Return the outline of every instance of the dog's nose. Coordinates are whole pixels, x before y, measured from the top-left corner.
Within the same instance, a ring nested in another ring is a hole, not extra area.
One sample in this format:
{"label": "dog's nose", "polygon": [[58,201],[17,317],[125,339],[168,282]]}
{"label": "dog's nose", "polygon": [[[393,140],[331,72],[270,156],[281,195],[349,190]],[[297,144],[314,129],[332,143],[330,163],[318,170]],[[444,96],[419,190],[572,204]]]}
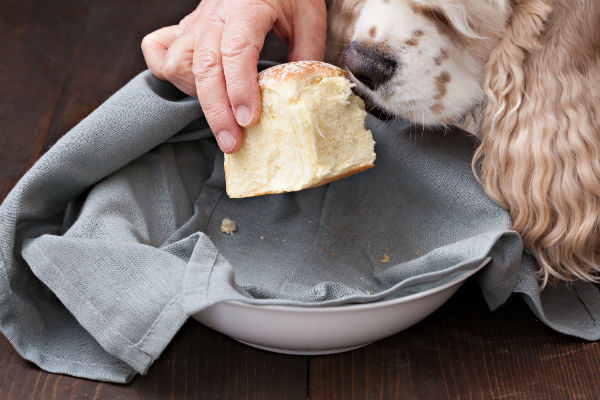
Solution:
{"label": "dog's nose", "polygon": [[361,82],[374,91],[379,86],[392,78],[398,66],[395,60],[390,58],[376,49],[357,42],[352,42],[344,53],[344,60],[345,64],[351,73]]}

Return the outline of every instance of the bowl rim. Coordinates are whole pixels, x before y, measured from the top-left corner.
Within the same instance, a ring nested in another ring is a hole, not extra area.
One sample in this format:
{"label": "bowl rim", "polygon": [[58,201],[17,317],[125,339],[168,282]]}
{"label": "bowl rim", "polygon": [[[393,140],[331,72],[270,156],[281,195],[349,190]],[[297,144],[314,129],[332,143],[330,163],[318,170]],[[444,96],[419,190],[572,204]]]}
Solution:
{"label": "bowl rim", "polygon": [[216,306],[220,304],[233,306],[242,308],[295,313],[312,313],[351,312],[355,311],[373,309],[392,306],[426,297],[442,291],[460,283],[464,281],[479,271],[491,261],[491,257],[487,256],[478,266],[471,270],[446,283],[424,291],[394,299],[360,304],[350,304],[334,306],[315,306],[281,305],[257,304],[246,303],[238,300],[228,300],[214,305],[208,308]]}

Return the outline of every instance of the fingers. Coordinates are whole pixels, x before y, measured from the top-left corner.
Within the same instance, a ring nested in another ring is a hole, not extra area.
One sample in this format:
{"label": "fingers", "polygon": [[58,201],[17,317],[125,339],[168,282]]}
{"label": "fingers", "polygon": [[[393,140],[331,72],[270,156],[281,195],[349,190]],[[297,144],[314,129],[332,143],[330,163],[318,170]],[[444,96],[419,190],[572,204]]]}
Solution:
{"label": "fingers", "polygon": [[146,63],[151,72],[159,79],[167,80],[162,72],[162,67],[165,56],[171,44],[177,36],[177,26],[169,26],[155,31],[145,36],[142,41],[141,46]]}
{"label": "fingers", "polygon": [[156,77],[170,81],[186,94],[197,95],[206,118],[217,139],[220,149],[229,154],[239,149],[242,139],[241,126],[250,126],[260,119],[261,102],[256,67],[266,33],[272,28],[280,36],[290,40],[289,59],[293,61],[307,59],[322,59],[324,54],[326,30],[326,12],[324,0],[261,1],[255,0],[203,0],[194,12],[182,20],[178,26],[167,27],[154,32],[144,38],[142,48],[147,65]]}
{"label": "fingers", "polygon": [[[241,126],[251,126],[259,120],[261,107],[260,91],[257,80],[257,65],[260,51],[264,43],[265,36],[272,27],[277,17],[273,9],[260,5],[243,9],[243,13],[235,13],[226,21],[221,42],[221,52],[223,69],[226,83],[227,94],[237,122]],[[248,29],[249,25],[253,29]]]}
{"label": "fingers", "polygon": [[302,3],[304,8],[295,11],[293,18],[293,31],[290,37],[288,56],[288,61],[311,60],[321,60],[324,58],[327,26],[326,19],[326,8],[324,0],[306,0]]}
{"label": "fingers", "polygon": [[226,153],[233,153],[239,149],[242,139],[242,132],[236,121],[228,98],[220,51],[223,28],[223,24],[215,20],[205,28],[196,33],[196,40],[193,58],[193,72],[197,94],[203,111],[208,123],[216,138],[220,149]]}
{"label": "fingers", "polygon": [[161,68],[163,76],[172,83],[180,90],[185,93],[192,96],[196,96],[196,90],[194,77],[192,71],[193,62],[194,34],[188,33],[178,37],[173,41],[165,54],[163,64]]}

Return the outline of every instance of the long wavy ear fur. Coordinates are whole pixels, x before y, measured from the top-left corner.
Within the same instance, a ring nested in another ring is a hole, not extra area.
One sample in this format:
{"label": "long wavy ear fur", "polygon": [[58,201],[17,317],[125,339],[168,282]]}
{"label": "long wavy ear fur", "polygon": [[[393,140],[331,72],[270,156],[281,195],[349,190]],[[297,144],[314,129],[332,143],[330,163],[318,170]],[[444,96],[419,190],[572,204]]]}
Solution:
{"label": "long wavy ear fur", "polygon": [[487,67],[484,88],[488,97],[481,142],[474,159],[474,166],[488,194],[501,205],[509,210],[513,220],[513,228],[522,234],[526,247],[538,258],[539,276],[544,286],[548,281],[580,279],[597,282],[600,274],[600,129],[600,3],[596,0],[515,0],[513,14],[505,36],[492,54]]}

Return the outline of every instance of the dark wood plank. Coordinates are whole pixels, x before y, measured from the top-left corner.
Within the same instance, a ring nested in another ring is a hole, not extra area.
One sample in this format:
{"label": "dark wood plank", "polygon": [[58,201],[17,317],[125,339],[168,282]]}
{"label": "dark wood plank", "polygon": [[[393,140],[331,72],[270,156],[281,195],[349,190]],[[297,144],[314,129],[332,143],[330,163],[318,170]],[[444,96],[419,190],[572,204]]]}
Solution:
{"label": "dark wood plank", "polygon": [[[125,386],[100,383],[44,372],[19,357],[4,337],[0,337],[0,399],[40,398],[49,399],[89,398],[124,399],[198,398],[203,399],[301,399],[310,394],[311,399],[426,398],[600,398],[600,344],[586,342],[556,334],[537,321],[520,301],[515,301],[496,313],[489,313],[475,283],[471,282],[437,313],[407,331],[352,353],[311,358],[307,377],[308,358],[272,354],[246,347],[192,321],[186,324],[148,374]],[[144,67],[139,44],[144,34],[156,28],[175,23],[197,4],[191,0],[174,2],[98,0],[26,1],[9,0],[0,2],[0,180],[0,200],[34,161],[68,130]],[[274,54],[274,46],[265,52]]]}
{"label": "dark wood plank", "polygon": [[43,372],[34,365],[21,359],[4,337],[0,337],[0,399],[76,399],[85,398],[118,400],[123,399],[214,399],[301,400],[306,399],[307,357],[294,357],[261,351],[248,347],[209,329],[194,321],[189,321],[181,330],[146,376],[138,376],[129,385],[103,383]]}
{"label": "dark wood plank", "polygon": [[[0,59],[0,118],[2,129],[0,135],[0,158],[2,165],[0,176],[2,195],[6,194],[7,190],[39,156],[44,138],[50,124],[56,101],[59,96],[66,77],[65,65],[77,43],[76,32],[82,28],[83,23],[72,15],[85,15],[87,7],[73,3],[66,3],[60,13],[50,13],[51,5],[45,3],[35,4],[31,2],[1,2],[0,7],[0,47],[3,55]],[[66,20],[73,21],[67,24]]]}
{"label": "dark wood plank", "polygon": [[205,399],[263,399],[267,400],[294,399],[306,399],[308,357],[294,357],[267,352],[248,347],[202,326],[194,321],[190,321],[179,334],[178,338],[170,347],[160,363],[156,364],[148,376],[140,377],[133,382],[133,386],[140,397],[162,399],[172,395],[177,399],[186,397]]}
{"label": "dark wood plank", "polygon": [[[198,3],[190,0],[166,3],[158,0],[121,2],[116,0],[74,1],[29,1],[0,2],[0,9],[0,117],[0,200],[4,197],[24,172],[59,138],[126,82],[145,68],[139,45],[143,36],[156,28],[176,23]],[[81,399],[155,399],[170,398],[209,399],[302,399],[306,397],[307,379],[307,359],[302,357],[287,357],[248,348],[191,320],[180,332],[146,376],[138,377],[130,384],[125,386],[101,383],[44,372],[19,356],[4,337],[0,335],[0,399]]]}
{"label": "dark wood plank", "polygon": [[475,280],[469,281],[450,301],[424,321],[401,333],[354,352],[324,357],[312,357],[309,369],[310,396],[311,400],[356,399],[522,399],[572,398],[595,399],[600,398],[600,343],[590,343],[556,333],[534,318],[523,302],[517,299],[494,313],[489,312]]}
{"label": "dark wood plank", "polygon": [[[3,162],[0,171],[0,198],[4,197],[20,177],[52,144],[145,67],[139,44],[144,35],[160,27],[175,24],[198,3],[193,0],[178,1],[172,4],[156,1],[123,2],[118,0],[96,1],[14,1],[0,2],[0,44],[2,51],[0,64],[0,118],[2,131],[0,135],[0,158]],[[276,40],[269,40],[264,53],[270,59],[285,60],[275,55],[286,47]]]}

